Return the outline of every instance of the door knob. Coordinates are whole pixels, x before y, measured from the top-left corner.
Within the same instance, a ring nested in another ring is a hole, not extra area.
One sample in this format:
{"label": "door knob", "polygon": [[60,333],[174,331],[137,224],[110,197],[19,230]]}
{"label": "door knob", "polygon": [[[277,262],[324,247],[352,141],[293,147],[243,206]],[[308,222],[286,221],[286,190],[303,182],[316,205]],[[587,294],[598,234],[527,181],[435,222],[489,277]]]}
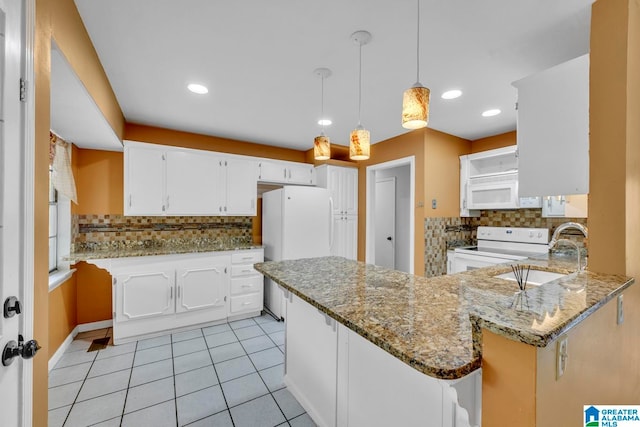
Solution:
{"label": "door knob", "polygon": [[19,300],[14,296],[10,296],[5,300],[4,305],[3,314],[4,312],[4,318],[10,318],[17,314],[21,314],[21,304]]}
{"label": "door knob", "polygon": [[25,359],[29,359],[33,358],[41,347],[38,344],[36,340],[31,340],[24,343],[23,335],[19,335],[18,342],[12,340],[6,344],[2,353],[2,363],[4,366],[8,366],[13,362],[15,357],[19,356]]}
{"label": "door knob", "polygon": [[389,235],[386,239],[389,241],[392,241],[392,237],[390,236]]}

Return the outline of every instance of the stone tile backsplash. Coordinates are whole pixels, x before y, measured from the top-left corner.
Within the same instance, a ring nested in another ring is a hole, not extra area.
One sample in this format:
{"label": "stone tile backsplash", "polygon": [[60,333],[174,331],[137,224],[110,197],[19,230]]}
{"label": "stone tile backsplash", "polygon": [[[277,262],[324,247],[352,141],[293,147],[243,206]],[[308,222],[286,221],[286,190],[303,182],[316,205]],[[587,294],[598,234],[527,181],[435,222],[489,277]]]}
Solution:
{"label": "stone tile backsplash", "polygon": [[125,246],[137,246],[154,247],[163,242],[171,241],[175,242],[198,241],[210,242],[217,241],[232,243],[251,243],[252,237],[252,217],[189,216],[156,217],[111,215],[72,215],[72,252],[98,249],[102,246],[112,246],[116,243]]}
{"label": "stone tile backsplash", "polygon": [[[424,254],[425,266],[424,277],[431,277],[446,274],[446,252],[448,248],[472,245],[476,243],[476,230],[478,226],[520,227],[535,228],[548,228],[551,234],[559,224],[571,221],[587,225],[587,218],[543,218],[541,209],[520,209],[518,210],[493,210],[481,211],[481,216],[476,218],[445,217],[431,218],[425,218],[424,225],[425,250]],[[585,242],[581,233],[569,230],[563,237],[577,241],[581,245]]]}

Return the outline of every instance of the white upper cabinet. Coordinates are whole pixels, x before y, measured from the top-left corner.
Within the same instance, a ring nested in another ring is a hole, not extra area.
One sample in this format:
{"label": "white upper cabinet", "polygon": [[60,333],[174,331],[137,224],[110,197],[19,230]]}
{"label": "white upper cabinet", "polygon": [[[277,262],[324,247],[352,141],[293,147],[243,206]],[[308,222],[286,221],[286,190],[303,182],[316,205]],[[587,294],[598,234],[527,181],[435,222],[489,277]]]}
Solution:
{"label": "white upper cabinet", "polygon": [[229,158],[225,161],[226,177],[226,215],[233,215],[256,216],[257,183],[257,164],[253,161],[242,159]]}
{"label": "white upper cabinet", "polygon": [[306,185],[315,185],[316,181],[315,169],[312,164],[302,163],[265,159],[260,159],[258,163],[258,181],[268,183]]}
{"label": "white upper cabinet", "polygon": [[125,141],[125,178],[124,182],[125,196],[125,215],[233,215],[252,216],[256,215],[257,182],[257,163],[250,157],[227,155],[206,151]]}
{"label": "white upper cabinet", "polygon": [[209,153],[189,150],[182,150],[168,149],[166,155],[166,215],[210,215],[224,204],[224,188],[221,184],[222,178],[221,158],[215,156]]}
{"label": "white upper cabinet", "polygon": [[519,156],[519,196],[587,194],[589,190],[589,58],[588,54],[512,83],[518,90],[517,140]]}
{"label": "white upper cabinet", "polygon": [[516,152],[516,146],[510,146],[472,154],[466,156],[466,170],[461,169],[461,180],[465,178],[466,186],[461,185],[466,191],[466,201],[462,198],[461,212],[465,209],[479,210],[488,209],[513,209],[518,208],[518,158]]}
{"label": "white upper cabinet", "polygon": [[164,213],[165,207],[164,203],[165,191],[165,177],[164,148],[150,145],[125,145],[124,152],[124,168],[125,172],[124,183],[124,215],[160,215]]}
{"label": "white upper cabinet", "polygon": [[317,186],[329,189],[333,204],[333,215],[357,215],[358,211],[358,169],[354,168],[326,165],[321,165],[316,168],[317,182]]}

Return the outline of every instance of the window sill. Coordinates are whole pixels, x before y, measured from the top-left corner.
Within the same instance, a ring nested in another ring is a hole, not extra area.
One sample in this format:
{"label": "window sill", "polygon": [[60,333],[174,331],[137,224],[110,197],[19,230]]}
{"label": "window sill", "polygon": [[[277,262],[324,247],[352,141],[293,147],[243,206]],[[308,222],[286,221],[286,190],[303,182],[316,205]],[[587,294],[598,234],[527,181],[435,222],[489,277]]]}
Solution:
{"label": "window sill", "polygon": [[77,269],[70,269],[68,270],[56,271],[49,274],[49,292],[53,291],[53,290],[59,286],[71,277],[76,270]]}

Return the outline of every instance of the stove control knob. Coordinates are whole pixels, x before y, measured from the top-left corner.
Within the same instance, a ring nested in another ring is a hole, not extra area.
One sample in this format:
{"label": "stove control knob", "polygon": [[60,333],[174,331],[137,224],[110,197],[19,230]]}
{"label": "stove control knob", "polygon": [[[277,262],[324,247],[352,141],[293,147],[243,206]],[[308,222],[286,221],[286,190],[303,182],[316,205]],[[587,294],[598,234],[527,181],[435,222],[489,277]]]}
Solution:
{"label": "stove control knob", "polygon": [[534,232],[532,231],[529,232],[529,237],[532,238],[534,237]]}
{"label": "stove control knob", "polygon": [[541,238],[542,236],[542,232],[538,232],[538,237]]}

